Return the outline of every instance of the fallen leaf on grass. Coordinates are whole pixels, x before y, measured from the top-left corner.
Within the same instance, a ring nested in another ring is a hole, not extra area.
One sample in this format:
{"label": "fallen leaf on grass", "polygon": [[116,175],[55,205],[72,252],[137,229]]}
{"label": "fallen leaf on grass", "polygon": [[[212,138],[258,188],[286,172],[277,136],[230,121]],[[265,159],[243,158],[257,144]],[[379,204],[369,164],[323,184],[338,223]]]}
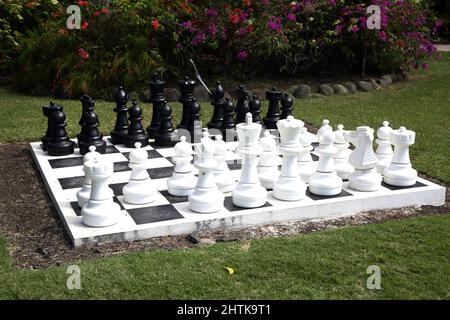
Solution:
{"label": "fallen leaf on grass", "polygon": [[234,274],[234,269],[231,267],[226,267],[225,269],[227,270],[229,274]]}

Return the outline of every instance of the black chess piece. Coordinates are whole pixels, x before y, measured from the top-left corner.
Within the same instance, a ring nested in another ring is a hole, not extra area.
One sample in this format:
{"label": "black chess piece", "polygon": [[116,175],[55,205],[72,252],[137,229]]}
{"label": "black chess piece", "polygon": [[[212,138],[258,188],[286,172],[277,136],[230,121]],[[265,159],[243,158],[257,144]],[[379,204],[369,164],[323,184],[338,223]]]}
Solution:
{"label": "black chess piece", "polygon": [[164,88],[165,82],[161,79],[161,75],[159,73],[155,72],[152,77],[150,84],[150,89],[151,95],[150,100],[153,106],[152,113],[152,119],[149,127],[147,127],[147,132],[151,138],[155,138],[155,137],[159,130],[161,123],[160,107],[165,101],[164,92]]}
{"label": "black chess piece", "polygon": [[47,106],[42,107],[43,114],[47,119],[47,128],[44,138],[43,136],[41,140],[42,142],[42,149],[47,152],[47,145],[50,140],[54,130],[53,126],[51,121],[50,114],[54,111],[59,107],[53,101]]}
{"label": "black chess piece", "polygon": [[249,102],[249,108],[252,115],[253,121],[255,123],[261,124],[261,119],[260,115],[261,109],[261,102],[256,95],[253,95],[251,100]]}
{"label": "black chess piece", "polygon": [[182,118],[180,124],[176,128],[187,129],[189,125],[190,105],[194,98],[193,92],[197,81],[195,81],[186,76],[185,79],[180,81],[179,83],[181,94],[179,101],[182,105]]}
{"label": "black chess piece", "polygon": [[292,97],[287,93],[284,93],[282,98],[281,101],[282,110],[281,114],[280,119],[287,119],[288,116],[292,116],[293,114],[293,107],[294,101]]}
{"label": "black chess piece", "polygon": [[148,146],[149,142],[149,135],[145,131],[144,127],[142,125],[142,109],[138,105],[137,101],[133,99],[132,105],[128,110],[130,124],[128,130],[127,134],[124,139],[125,146],[130,148],[134,148],[136,142],[140,142],[142,147]]}
{"label": "black chess piece", "polygon": [[159,129],[155,137],[155,146],[174,146],[178,141],[177,133],[174,129],[172,121],[172,109],[170,105],[164,99],[159,109],[160,114],[161,122]]}
{"label": "black chess piece", "polygon": [[234,138],[236,131],[236,125],[234,119],[234,106],[233,101],[228,96],[225,100],[224,107],[224,118],[222,122],[221,131],[225,141],[232,141]]}
{"label": "black chess piece", "polygon": [[84,116],[84,126],[82,130],[83,139],[78,141],[79,146],[80,150],[80,154],[83,155],[89,152],[89,147],[93,145],[98,153],[104,154],[106,151],[106,143],[103,139],[103,135],[100,133],[98,128],[100,123],[99,122],[98,117],[94,110],[95,108],[95,104],[94,100],[90,97],[88,105],[88,109]]}
{"label": "black chess piece", "polygon": [[203,131],[202,127],[202,123],[200,119],[201,114],[200,113],[201,107],[200,105],[194,97],[193,101],[190,102],[189,107],[189,113],[190,111],[188,127],[187,128],[190,134],[192,143],[200,142],[200,140],[202,136]]}
{"label": "black chess piece", "polygon": [[236,89],[237,96],[237,100],[235,109],[236,117],[236,124],[238,124],[246,121],[246,114],[250,111],[249,106],[249,92],[245,86],[241,85],[239,85]]}
{"label": "black chess piece", "polygon": [[225,92],[223,87],[220,82],[218,80],[216,88],[213,92],[213,101],[210,103],[212,104],[214,108],[212,117],[210,121],[206,126],[210,129],[216,129],[220,130],[222,125],[222,123],[224,116],[224,112],[223,110],[225,102],[224,98]]}
{"label": "black chess piece", "polygon": [[77,136],[77,140],[82,141],[84,138],[83,128],[85,128],[86,123],[85,118],[84,118],[86,113],[88,110],[91,103],[92,98],[88,95],[87,94],[83,94],[80,98],[80,99],[82,105],[82,109],[81,116],[79,122],[80,128],[81,126],[81,131]]}
{"label": "black chess piece", "polygon": [[266,117],[264,117],[263,122],[264,126],[268,129],[277,129],[276,123],[280,120],[280,102],[282,98],[282,92],[278,91],[278,89],[274,87],[272,90],[266,90],[266,98],[269,102],[269,106],[268,111]]}
{"label": "black chess piece", "polygon": [[48,155],[53,156],[62,156],[72,154],[74,151],[74,147],[75,143],[69,139],[65,128],[67,124],[65,123],[66,117],[63,111],[63,107],[54,105],[50,110],[49,116],[50,124],[52,131],[49,141],[47,143],[47,149]]}
{"label": "black chess piece", "polygon": [[120,86],[115,96],[115,100],[116,106],[113,111],[117,113],[116,121],[114,129],[110,134],[111,138],[111,142],[114,144],[121,144],[125,143],[124,138],[127,134],[128,130],[128,125],[129,125],[127,117],[128,107],[127,109],[128,96],[125,92],[122,86]]}

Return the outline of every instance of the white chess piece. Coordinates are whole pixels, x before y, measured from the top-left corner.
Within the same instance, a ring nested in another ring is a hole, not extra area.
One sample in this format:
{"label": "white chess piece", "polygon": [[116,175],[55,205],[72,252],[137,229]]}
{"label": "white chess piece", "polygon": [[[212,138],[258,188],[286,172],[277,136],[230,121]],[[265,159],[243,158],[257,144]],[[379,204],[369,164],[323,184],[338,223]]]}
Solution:
{"label": "white chess piece", "polygon": [[277,152],[276,143],[276,137],[271,134],[269,130],[264,131],[264,137],[260,138],[259,143],[262,151],[257,169],[260,182],[263,187],[267,189],[273,189],[273,184],[278,178],[280,174],[278,167],[281,163],[281,159]]}
{"label": "white chess piece", "polygon": [[189,197],[189,206],[192,211],[199,213],[211,213],[219,211],[224,207],[224,197],[222,192],[217,187],[214,177],[214,170],[217,166],[217,162],[213,159],[215,148],[214,142],[210,138],[208,132],[203,132],[200,144],[195,144],[195,150],[198,157],[194,164],[199,170],[198,180],[194,192]]}
{"label": "white chess piece", "polygon": [[[83,168],[84,173],[85,175],[83,181],[82,187],[77,193],[77,197],[78,205],[81,209],[88,201],[90,196],[91,190],[91,180],[87,172],[86,168]],[[83,163],[85,164],[87,162],[101,157],[101,154],[95,151],[97,147],[93,146],[89,146],[89,152],[85,154],[83,158]]]}
{"label": "white chess piece", "polygon": [[239,143],[237,149],[237,153],[241,156],[242,164],[241,176],[232,193],[232,200],[234,205],[245,208],[254,208],[263,206],[266,202],[267,194],[267,190],[261,186],[257,171],[258,155],[262,152],[258,142],[262,128],[261,124],[253,123],[251,113],[247,113],[246,118],[246,122],[237,125],[237,131]]}
{"label": "white chess piece", "polygon": [[124,201],[131,204],[140,205],[153,202],[157,193],[156,189],[148,174],[147,170],[148,155],[147,151],[141,148],[142,144],[139,142],[135,142],[135,148],[130,152],[129,157],[130,161],[129,166],[132,170],[129,182],[123,188]]}
{"label": "white chess piece", "polygon": [[168,190],[169,194],[176,196],[188,196],[193,193],[197,182],[197,179],[193,172],[193,167],[191,163],[192,159],[192,151],[191,144],[188,143],[185,136],[181,136],[180,141],[175,145],[174,150],[175,156],[171,159],[175,162],[175,166],[173,174],[167,181]]}
{"label": "white chess piece", "polygon": [[377,131],[377,137],[376,142],[378,146],[375,153],[378,162],[377,169],[378,173],[382,174],[385,168],[392,162],[393,152],[390,140],[390,133],[392,129],[389,125],[389,121],[384,121],[382,126]]}
{"label": "white chess piece", "polygon": [[337,174],[335,170],[333,157],[337,153],[337,149],[334,146],[335,134],[332,130],[327,130],[318,137],[319,141],[319,146],[315,148],[315,152],[319,157],[319,159],[316,173],[309,179],[309,191],[314,194],[322,196],[332,196],[340,194],[342,190],[343,181]]}
{"label": "white chess piece", "polygon": [[325,119],[322,121],[322,125],[318,130],[316,134],[317,138],[319,139],[321,135],[325,133],[325,132],[329,130],[333,131],[332,127],[329,124],[329,120]]}
{"label": "white chess piece", "polygon": [[400,187],[405,187],[415,185],[417,178],[417,171],[412,168],[409,155],[409,147],[415,143],[415,131],[407,130],[405,127],[401,127],[397,130],[392,130],[390,133],[390,141],[394,146],[394,152],[391,164],[383,171],[384,180],[387,184]]}
{"label": "white chess piece", "polygon": [[298,154],[303,147],[300,143],[299,138],[300,131],[304,126],[303,121],[294,119],[294,116],[289,116],[285,119],[277,122],[277,127],[280,133],[280,143],[278,146],[279,150],[283,155],[283,160],[281,169],[281,173],[278,180],[273,185],[273,196],[279,200],[288,201],[297,201],[303,199],[306,193],[306,185],[300,177],[297,162]]}
{"label": "white chess piece", "polygon": [[106,158],[96,158],[85,163],[86,174],[91,178],[91,194],[87,204],[84,205],[81,211],[83,224],[92,227],[105,227],[117,223],[120,213],[120,206],[114,202],[108,183],[109,178],[113,175],[113,162],[104,160]]}
{"label": "white chess piece", "polygon": [[217,135],[215,141],[214,140],[215,146],[215,150],[214,157],[217,162],[217,166],[214,172],[214,176],[216,184],[221,192],[225,193],[227,192],[231,192],[233,189],[236,181],[231,174],[230,170],[226,161],[226,156],[227,146],[221,135]]}
{"label": "white chess piece", "polygon": [[312,141],[311,137],[308,133],[307,129],[303,126],[300,131],[299,139],[300,143],[303,147],[298,154],[297,163],[299,169],[299,173],[301,178],[303,182],[308,183],[311,176],[315,174],[317,167],[317,163],[312,159],[311,152],[313,149],[312,144],[311,146]]}
{"label": "white chess piece", "polygon": [[348,179],[350,188],[359,191],[370,192],[379,190],[381,186],[382,177],[376,170],[377,160],[373,150],[374,130],[367,126],[361,126],[355,131],[347,133],[352,136],[352,140],[357,140],[356,147],[349,157],[349,163],[356,169],[353,173],[349,175]]}
{"label": "white chess piece", "polygon": [[345,137],[345,131],[343,130],[344,126],[340,124],[336,127],[339,128],[335,131],[336,137],[333,145],[337,148],[337,152],[334,158],[334,162],[337,175],[343,179],[348,179],[348,177],[354,170],[353,166],[348,161],[349,157],[352,152],[349,148],[349,144]]}

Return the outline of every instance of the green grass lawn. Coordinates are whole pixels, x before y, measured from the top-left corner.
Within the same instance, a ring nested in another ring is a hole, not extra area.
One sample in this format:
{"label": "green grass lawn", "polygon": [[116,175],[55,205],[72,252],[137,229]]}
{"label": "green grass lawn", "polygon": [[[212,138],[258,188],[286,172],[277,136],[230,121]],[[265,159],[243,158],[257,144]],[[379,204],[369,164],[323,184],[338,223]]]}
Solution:
{"label": "green grass lawn", "polygon": [[[5,240],[0,240],[0,298],[259,298],[403,298],[429,298],[450,299],[450,215],[385,222],[380,224],[326,231],[286,238],[274,238],[216,245],[192,250],[156,251],[133,253],[97,261],[80,261],[82,290],[66,290],[66,266],[42,270],[20,270],[11,265]],[[420,171],[448,183],[450,178],[450,56],[448,53],[442,61],[431,62],[429,71],[420,71],[412,75],[413,81],[398,83],[388,88],[375,92],[319,99],[297,100],[295,113],[297,117],[319,126],[323,118],[328,118],[333,124],[342,123],[350,130],[359,125],[369,125],[376,128],[386,119],[390,120],[393,127],[406,126],[417,132],[417,141],[411,150],[414,166]],[[45,130],[46,124],[41,113],[41,106],[49,102],[50,98],[24,96],[0,87],[0,142],[31,141],[40,139]],[[73,137],[77,132],[81,104],[77,101],[57,101],[64,106],[68,119],[68,131]],[[109,132],[114,123],[113,103],[97,101],[97,110],[102,123],[101,128],[104,133]],[[366,270],[369,265],[379,265],[382,273],[382,290],[370,290],[366,288]],[[210,105],[204,103],[202,119],[207,122],[211,114]],[[174,123],[179,121],[181,111],[179,104],[174,104]],[[150,105],[145,103],[146,126],[150,118]],[[234,267],[237,273],[230,275],[224,270],[228,266]]]}
{"label": "green grass lawn", "polygon": [[[83,261],[78,264],[81,270],[81,290],[67,290],[66,285],[66,267],[59,267],[46,270],[18,270],[10,265],[4,242],[0,242],[0,298],[43,299],[52,298],[161,299],[262,299],[377,299],[450,299],[450,243],[448,233],[450,229],[450,215],[387,222],[359,227],[353,227],[292,237],[260,239],[245,243],[216,244],[210,247],[186,250],[141,252],[95,261]],[[368,290],[365,283],[370,275],[365,272],[370,265],[378,265],[381,270],[381,290]],[[225,269],[228,265],[235,269],[235,274],[228,274]]]}

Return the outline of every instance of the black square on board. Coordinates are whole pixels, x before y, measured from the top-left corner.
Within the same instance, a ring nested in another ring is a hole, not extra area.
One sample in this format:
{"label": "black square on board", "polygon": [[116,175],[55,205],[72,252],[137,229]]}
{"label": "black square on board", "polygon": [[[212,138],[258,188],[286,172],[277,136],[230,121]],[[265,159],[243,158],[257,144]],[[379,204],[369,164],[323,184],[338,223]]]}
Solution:
{"label": "black square on board", "polygon": [[382,184],[382,186],[387,188],[393,191],[407,189],[419,187],[422,187],[426,186],[426,185],[420,182],[416,182],[414,185],[406,187],[401,187],[393,186],[388,184],[383,181]]}
{"label": "black square on board", "polygon": [[342,192],[340,194],[332,196],[324,196],[316,195],[310,192],[308,186],[306,193],[307,196],[313,200],[321,200],[335,198],[345,197],[349,196],[353,196],[352,194],[344,190],[342,190]]}
{"label": "black square on board", "polygon": [[54,159],[48,160],[50,165],[53,169],[60,168],[70,167],[81,166],[83,165],[83,157],[71,157],[73,158]]}
{"label": "black square on board", "polygon": [[118,149],[117,149],[112,145],[108,145],[107,144],[105,153],[108,154],[116,153],[120,153]]}
{"label": "black square on board", "polygon": [[[239,207],[233,204],[231,195],[227,197],[226,198],[225,196],[224,205],[227,210],[231,212],[244,210],[248,210],[250,208],[247,208]],[[262,207],[260,207],[258,208],[267,207],[273,206],[269,203],[267,201]]]}
{"label": "black square on board", "polygon": [[114,162],[114,172],[118,172],[131,171],[131,168],[129,166],[129,162],[127,161],[122,161],[120,162]]}
{"label": "black square on board", "polygon": [[188,202],[188,196],[176,196],[169,194],[170,193],[166,190],[162,191],[160,191],[160,192],[171,204],[176,203]]}
{"label": "black square on board", "polygon": [[112,189],[115,196],[119,196],[123,195],[122,188],[128,183],[117,183],[115,184],[111,184],[108,186]]}
{"label": "black square on board", "polygon": [[[161,158],[164,157],[155,150],[147,150],[149,160],[150,159],[157,158]],[[126,152],[122,153],[129,161],[129,153],[131,152]]]}
{"label": "black square on board", "polygon": [[162,167],[147,169],[147,173],[148,172],[151,179],[158,179],[171,177],[173,174],[174,167],[172,166],[168,167]]}
{"label": "black square on board", "polygon": [[64,189],[81,188],[84,178],[83,176],[76,176],[78,177],[74,177],[62,178],[58,179],[59,182],[63,190]]}
{"label": "black square on board", "polygon": [[[72,208],[77,216],[81,216],[81,209],[78,205],[78,202],[76,201],[72,201],[74,202],[70,202],[70,204]],[[116,203],[120,206],[120,210],[125,210],[122,204],[117,197],[113,197],[113,201]]]}
{"label": "black square on board", "polygon": [[155,144],[157,143],[153,142],[150,142],[149,144],[152,148],[157,149],[164,149],[173,148],[173,146],[159,146]]}
{"label": "black square on board", "polygon": [[169,205],[156,206],[150,207],[146,207],[131,209],[127,209],[127,211],[137,225],[152,223],[156,222],[172,220],[177,219],[182,219],[183,217],[173,206],[169,204]]}

